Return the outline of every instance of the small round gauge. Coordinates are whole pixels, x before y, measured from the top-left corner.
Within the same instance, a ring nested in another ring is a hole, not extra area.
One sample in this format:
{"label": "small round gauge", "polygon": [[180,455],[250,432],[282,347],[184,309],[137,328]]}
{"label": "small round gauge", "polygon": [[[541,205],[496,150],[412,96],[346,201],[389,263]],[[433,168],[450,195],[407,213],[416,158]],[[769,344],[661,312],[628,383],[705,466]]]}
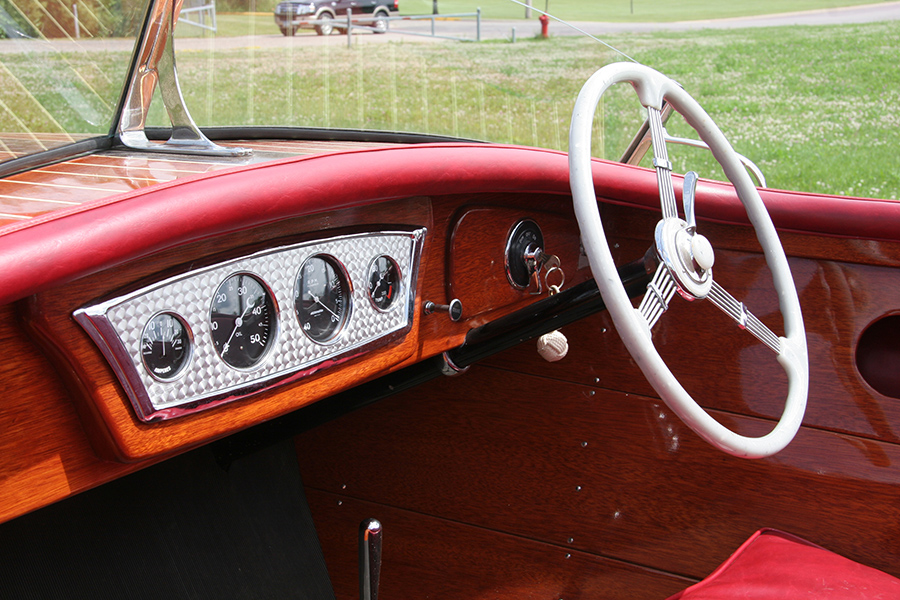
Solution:
{"label": "small round gauge", "polygon": [[325,255],[314,255],[307,259],[300,268],[295,286],[294,306],[301,328],[308,337],[319,344],[333,339],[338,335],[346,322],[350,311],[350,301],[351,291],[349,279],[343,267],[335,258]]}
{"label": "small round gauge", "polygon": [[271,346],[276,336],[277,318],[277,308],[271,293],[261,280],[249,273],[238,273],[229,277],[219,285],[215,293],[210,313],[210,327],[214,347],[224,362],[237,369],[249,369],[258,364]]}
{"label": "small round gauge", "polygon": [[508,281],[515,289],[525,289],[530,285],[533,270],[526,257],[528,253],[544,247],[544,241],[541,229],[534,220],[525,218],[515,224],[508,235],[506,246],[506,255],[505,264]]}
{"label": "small round gauge", "polygon": [[188,362],[191,354],[191,339],[189,330],[183,320],[173,313],[163,312],[152,316],[143,329],[141,337],[141,356],[144,367],[154,378],[163,381],[168,381],[176,378]]}
{"label": "small round gauge", "polygon": [[380,255],[370,264],[368,279],[368,295],[373,305],[381,311],[388,311],[400,295],[402,278],[399,267],[393,259],[386,255]]}

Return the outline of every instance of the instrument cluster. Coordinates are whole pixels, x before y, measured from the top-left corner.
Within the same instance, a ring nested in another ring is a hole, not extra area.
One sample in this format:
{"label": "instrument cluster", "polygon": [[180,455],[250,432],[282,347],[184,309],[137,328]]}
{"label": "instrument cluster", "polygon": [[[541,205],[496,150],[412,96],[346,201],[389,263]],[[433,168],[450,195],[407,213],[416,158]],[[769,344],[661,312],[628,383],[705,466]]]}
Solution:
{"label": "instrument cluster", "polygon": [[107,358],[129,397],[139,419],[146,421],[169,419],[241,398],[289,379],[296,379],[404,336],[412,324],[417,269],[425,229],[409,231],[385,231],[341,236],[271,249],[172,277],[119,297],[82,308],[73,314]]}

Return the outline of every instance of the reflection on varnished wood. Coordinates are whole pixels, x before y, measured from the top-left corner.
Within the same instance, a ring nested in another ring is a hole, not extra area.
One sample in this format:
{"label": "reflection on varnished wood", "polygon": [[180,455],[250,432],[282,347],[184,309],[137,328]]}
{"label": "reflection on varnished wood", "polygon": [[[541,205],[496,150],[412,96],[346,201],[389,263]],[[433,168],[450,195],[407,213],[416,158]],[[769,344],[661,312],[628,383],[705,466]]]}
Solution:
{"label": "reflection on varnished wood", "polygon": [[[896,501],[900,475],[900,449],[896,445],[804,428],[793,443],[773,458],[751,461],[726,456],[692,434],[660,401],[531,375],[475,366],[467,375],[435,382],[411,393],[391,398],[300,436],[297,449],[306,485],[314,488],[541,541],[565,549],[573,549],[693,577],[705,576],[758,527],[770,526],[791,531],[863,563],[897,574],[900,563],[900,508]],[[768,430],[772,423],[716,412],[717,419],[741,432],[758,435]]]}
{"label": "reflection on varnished wood", "polygon": [[379,596],[386,598],[439,598],[447,600],[547,598],[573,600],[607,598],[635,599],[665,598],[690,584],[692,580],[540,542],[526,537],[514,536],[373,503],[355,500],[346,496],[311,490],[307,499],[315,516],[321,544],[338,600],[358,599],[357,578],[358,560],[356,548],[358,525],[365,518],[376,517],[384,526],[384,561]]}
{"label": "reflection on varnished wood", "polygon": [[[900,402],[875,391],[861,378],[855,364],[855,348],[860,335],[875,319],[900,310],[900,273],[896,269],[818,260],[791,258],[790,263],[801,302],[809,347],[810,369],[810,392],[805,425],[893,442],[900,440]],[[676,296],[654,330],[654,342],[674,374],[701,405],[736,413],[774,418],[781,414],[786,393],[786,377],[771,352],[708,302],[687,302]],[[622,345],[608,315],[600,315],[564,329],[571,346],[568,358],[550,366],[536,357],[529,346],[522,346],[485,362],[505,368],[531,372],[540,370],[549,376],[606,388],[656,396]],[[717,250],[714,278],[780,335],[784,333],[770,276],[762,255]],[[640,243],[622,239],[620,248],[635,254],[646,247]]]}

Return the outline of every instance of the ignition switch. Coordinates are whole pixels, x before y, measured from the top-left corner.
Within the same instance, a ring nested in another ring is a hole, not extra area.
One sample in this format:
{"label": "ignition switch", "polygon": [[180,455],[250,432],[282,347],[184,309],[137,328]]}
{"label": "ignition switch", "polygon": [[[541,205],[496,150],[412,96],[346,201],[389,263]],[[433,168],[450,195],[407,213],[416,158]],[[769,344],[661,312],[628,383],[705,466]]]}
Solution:
{"label": "ignition switch", "polygon": [[509,234],[506,245],[505,262],[507,277],[510,284],[517,289],[523,290],[527,288],[532,281],[535,270],[535,259],[538,252],[543,253],[544,241],[542,231],[535,221],[531,219],[522,219],[515,224]]}

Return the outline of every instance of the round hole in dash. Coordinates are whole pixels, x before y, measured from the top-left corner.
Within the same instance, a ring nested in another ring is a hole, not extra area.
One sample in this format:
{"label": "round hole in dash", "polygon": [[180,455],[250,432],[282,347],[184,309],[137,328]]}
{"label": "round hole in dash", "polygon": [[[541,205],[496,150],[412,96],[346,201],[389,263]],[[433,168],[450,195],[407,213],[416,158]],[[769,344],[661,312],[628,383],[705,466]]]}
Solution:
{"label": "round hole in dash", "polygon": [[855,356],[857,369],[864,381],[878,392],[886,396],[900,399],[900,371],[897,367],[900,362],[900,314],[892,314],[880,318],[871,323],[863,332],[858,341]]}

